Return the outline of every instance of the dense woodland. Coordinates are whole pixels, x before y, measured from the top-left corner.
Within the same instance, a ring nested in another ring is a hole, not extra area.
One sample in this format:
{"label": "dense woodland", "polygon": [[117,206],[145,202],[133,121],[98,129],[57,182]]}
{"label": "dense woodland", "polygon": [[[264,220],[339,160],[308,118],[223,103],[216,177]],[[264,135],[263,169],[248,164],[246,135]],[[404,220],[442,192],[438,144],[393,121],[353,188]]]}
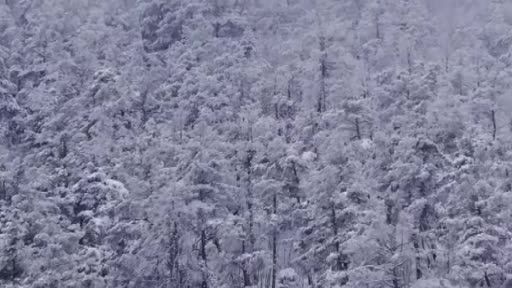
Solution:
{"label": "dense woodland", "polygon": [[505,0],[0,0],[0,287],[13,288],[441,288],[512,287],[512,1]]}

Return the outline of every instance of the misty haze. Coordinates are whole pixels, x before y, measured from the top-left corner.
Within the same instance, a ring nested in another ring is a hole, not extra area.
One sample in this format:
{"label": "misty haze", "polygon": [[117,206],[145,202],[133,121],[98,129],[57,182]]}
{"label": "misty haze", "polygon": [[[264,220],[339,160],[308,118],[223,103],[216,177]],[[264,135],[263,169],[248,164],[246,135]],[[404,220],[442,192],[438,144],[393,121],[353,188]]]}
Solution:
{"label": "misty haze", "polygon": [[512,288],[512,0],[0,0],[0,288]]}

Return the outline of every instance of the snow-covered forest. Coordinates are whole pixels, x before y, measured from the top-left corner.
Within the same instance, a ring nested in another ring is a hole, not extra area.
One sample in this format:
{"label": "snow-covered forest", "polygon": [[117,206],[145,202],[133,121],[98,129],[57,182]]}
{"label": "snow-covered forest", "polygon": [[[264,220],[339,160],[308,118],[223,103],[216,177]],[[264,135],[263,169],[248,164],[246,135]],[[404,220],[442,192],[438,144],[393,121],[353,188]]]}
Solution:
{"label": "snow-covered forest", "polygon": [[0,287],[11,288],[511,288],[512,283],[512,0],[0,0]]}

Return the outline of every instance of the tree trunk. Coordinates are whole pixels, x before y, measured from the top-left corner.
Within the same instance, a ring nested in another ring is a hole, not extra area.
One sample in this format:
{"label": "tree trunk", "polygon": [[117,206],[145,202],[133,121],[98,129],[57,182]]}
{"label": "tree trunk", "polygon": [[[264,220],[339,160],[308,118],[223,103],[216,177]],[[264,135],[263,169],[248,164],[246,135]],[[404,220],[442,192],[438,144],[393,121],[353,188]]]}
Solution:
{"label": "tree trunk", "polygon": [[7,188],[5,180],[2,180],[0,183],[0,200],[5,200],[7,197]]}
{"label": "tree trunk", "polygon": [[[244,287],[248,287],[251,286],[251,281],[250,276],[247,270],[245,263],[242,263],[242,273],[243,277]],[[245,241],[246,240],[242,241],[242,254],[245,254],[246,252],[246,248]]]}
{"label": "tree trunk", "polygon": [[488,276],[487,271],[484,273],[484,276],[487,287],[492,287],[491,284],[490,280]]}
{"label": "tree trunk", "polygon": [[178,227],[176,222],[173,223],[172,231],[170,236],[168,256],[167,264],[169,271],[170,279],[172,283],[180,283],[179,262],[179,256],[180,252],[179,245],[179,241],[180,237],[179,236]]}
{"label": "tree trunk", "polygon": [[[277,235],[278,231],[276,226],[273,227],[272,238],[272,273],[271,286],[272,288],[276,288],[277,272]],[[277,192],[274,192],[273,199],[273,214],[277,216]]]}
{"label": "tree trunk", "polygon": [[274,228],[273,234],[272,237],[272,288],[276,288],[276,284],[277,264],[277,229]]}
{"label": "tree trunk", "polygon": [[67,141],[67,137],[68,136],[64,135],[62,137],[61,135],[60,141],[59,154],[59,158],[62,159],[66,157],[68,153]]}
{"label": "tree trunk", "polygon": [[422,278],[421,263],[421,259],[419,253],[419,240],[417,235],[414,235],[413,244],[416,254],[416,258],[415,256],[416,262],[416,279],[418,279]]}
{"label": "tree trunk", "polygon": [[376,38],[380,40],[381,40],[381,35],[380,22],[380,18],[378,14],[376,15],[375,16],[375,28]]}
{"label": "tree trunk", "polygon": [[356,118],[355,120],[356,136],[358,140],[361,140],[361,138],[360,123],[359,118]]}
{"label": "tree trunk", "polygon": [[149,118],[149,111],[147,111],[146,107],[148,92],[147,88],[141,95],[141,103],[140,108],[141,106],[141,122],[140,126],[142,127],[145,125]]}
{"label": "tree trunk", "polygon": [[496,123],[495,110],[491,110],[491,114],[492,128],[492,135],[494,141],[496,139],[497,127]]}
{"label": "tree trunk", "polygon": [[396,268],[393,268],[393,278],[392,282],[393,284],[393,288],[400,288],[398,277],[397,273]]}
{"label": "tree trunk", "polygon": [[[331,223],[332,227],[333,235],[336,238],[338,234],[338,231],[336,217],[336,213],[334,205],[332,205],[331,208]],[[340,254],[340,244],[338,240],[335,240],[334,247],[337,254],[336,266],[335,269],[337,271],[341,271],[342,269],[342,264]]]}
{"label": "tree trunk", "polygon": [[314,283],[312,275],[311,275],[309,272],[307,276],[308,282],[308,286],[310,287],[314,287]]}
{"label": "tree trunk", "polygon": [[[253,200],[252,181],[252,158],[255,156],[253,150],[249,150],[246,162],[247,176],[247,196],[246,203],[249,215],[248,224],[247,238],[248,242],[247,252],[251,253],[254,252],[255,239],[254,230],[254,213],[253,204],[254,198]],[[247,273],[247,279],[244,274],[244,286],[251,286],[251,278],[247,271],[244,272]]]}
{"label": "tree trunk", "polygon": [[[204,265],[204,268],[202,269],[206,270],[207,268],[207,262],[206,245],[207,241],[206,236],[206,232],[204,228],[201,230],[200,249],[200,255]],[[201,286],[201,288],[208,288],[207,275],[206,271],[204,271],[203,274],[203,278]]]}
{"label": "tree trunk", "polygon": [[320,49],[321,53],[320,64],[320,88],[319,95],[317,103],[317,112],[320,113],[326,111],[326,100],[327,96],[326,85],[325,81],[327,77],[328,72],[327,61],[327,56],[325,52],[325,39],[322,35],[320,38]]}

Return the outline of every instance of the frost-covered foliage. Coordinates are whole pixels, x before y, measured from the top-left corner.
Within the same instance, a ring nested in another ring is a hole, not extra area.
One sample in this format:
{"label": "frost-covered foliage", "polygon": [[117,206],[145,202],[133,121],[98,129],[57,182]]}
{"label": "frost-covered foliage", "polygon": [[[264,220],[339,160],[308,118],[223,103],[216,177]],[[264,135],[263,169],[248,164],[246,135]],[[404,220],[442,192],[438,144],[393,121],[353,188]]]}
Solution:
{"label": "frost-covered foliage", "polygon": [[512,5],[509,1],[381,0],[88,0],[0,0],[0,288],[108,288],[250,288],[413,288],[512,287],[512,277],[512,91]]}

